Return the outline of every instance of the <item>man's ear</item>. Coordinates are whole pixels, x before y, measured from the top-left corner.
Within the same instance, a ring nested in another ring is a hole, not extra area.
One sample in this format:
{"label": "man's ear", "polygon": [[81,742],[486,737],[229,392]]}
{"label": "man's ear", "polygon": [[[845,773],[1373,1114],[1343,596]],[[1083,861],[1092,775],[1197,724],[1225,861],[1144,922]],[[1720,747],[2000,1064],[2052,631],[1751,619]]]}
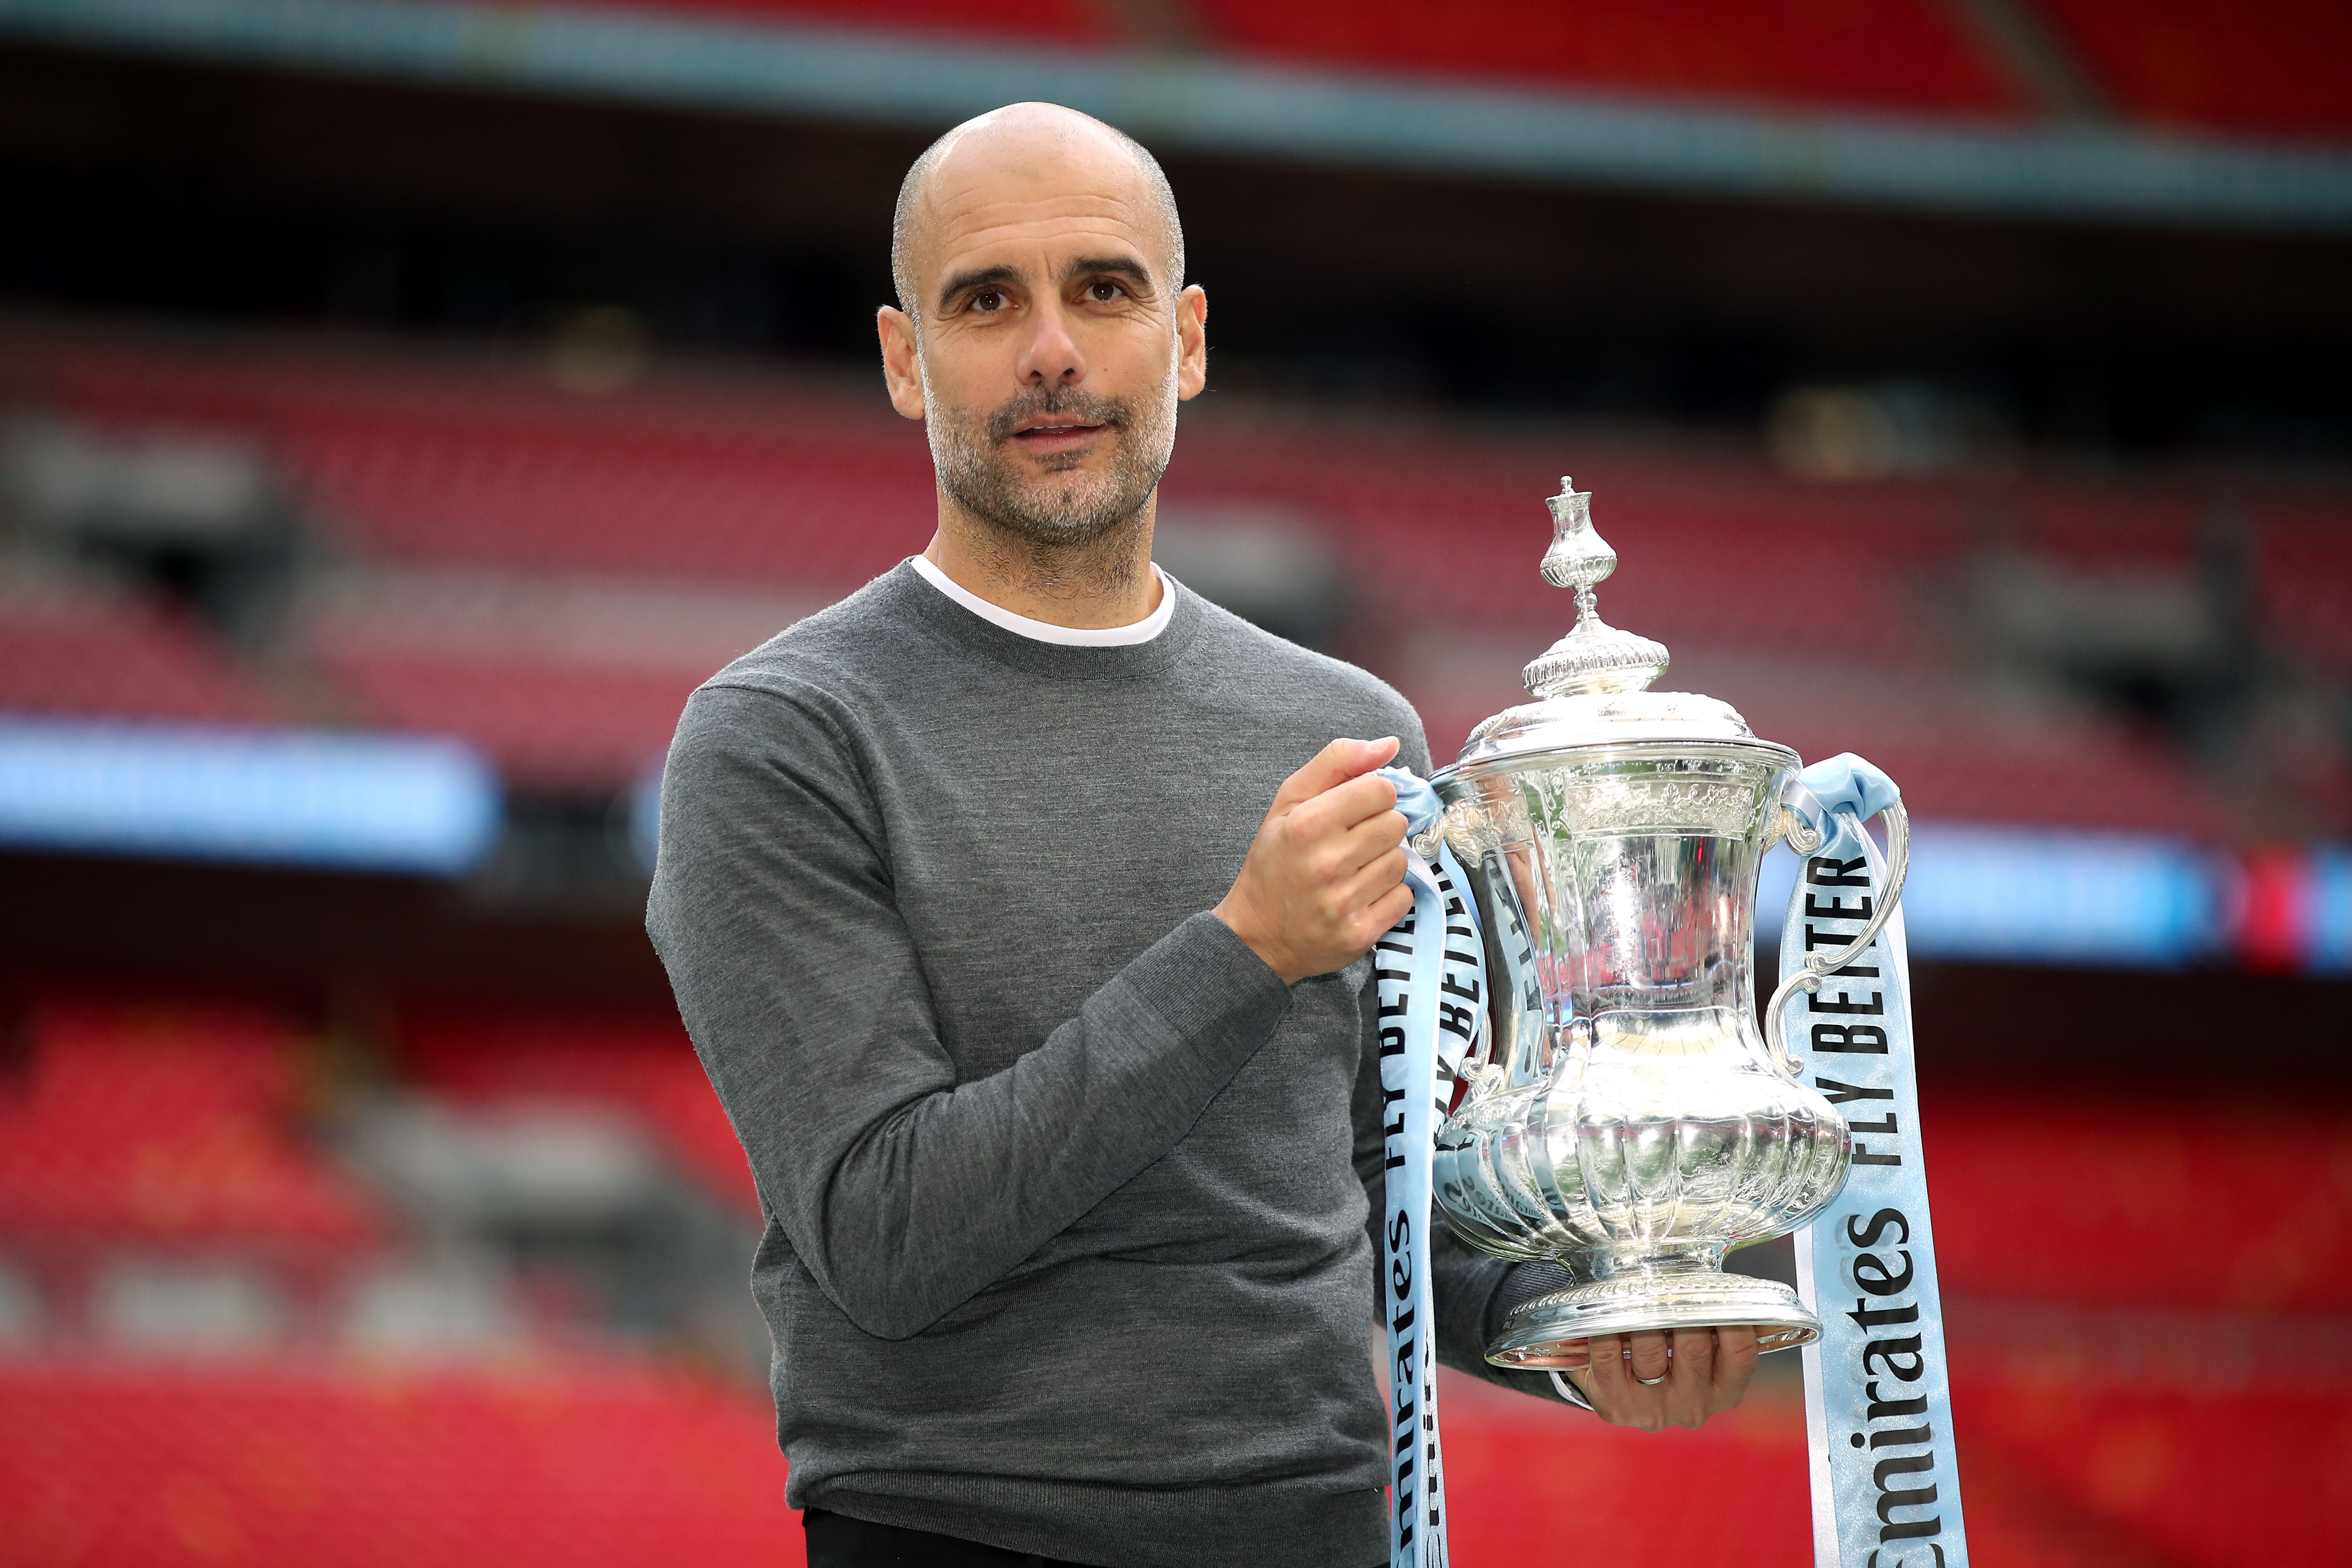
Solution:
{"label": "man's ear", "polygon": [[1190,399],[1204,389],[1206,377],[1205,324],[1207,307],[1205,292],[1198,284],[1186,287],[1179,296],[1176,315],[1178,340],[1178,389],[1180,399]]}
{"label": "man's ear", "polygon": [[896,307],[886,305],[877,310],[877,322],[886,384],[893,407],[905,417],[920,421],[926,415],[914,323],[905,311]]}

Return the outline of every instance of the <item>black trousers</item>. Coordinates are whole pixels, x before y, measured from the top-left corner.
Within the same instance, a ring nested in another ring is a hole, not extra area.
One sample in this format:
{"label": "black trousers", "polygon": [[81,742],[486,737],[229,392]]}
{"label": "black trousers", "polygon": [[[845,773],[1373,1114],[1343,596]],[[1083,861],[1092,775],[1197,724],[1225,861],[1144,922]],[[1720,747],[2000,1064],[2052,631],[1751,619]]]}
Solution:
{"label": "black trousers", "polygon": [[808,1568],[1082,1568],[1078,1565],[929,1532],[869,1522],[812,1508],[803,1513]]}

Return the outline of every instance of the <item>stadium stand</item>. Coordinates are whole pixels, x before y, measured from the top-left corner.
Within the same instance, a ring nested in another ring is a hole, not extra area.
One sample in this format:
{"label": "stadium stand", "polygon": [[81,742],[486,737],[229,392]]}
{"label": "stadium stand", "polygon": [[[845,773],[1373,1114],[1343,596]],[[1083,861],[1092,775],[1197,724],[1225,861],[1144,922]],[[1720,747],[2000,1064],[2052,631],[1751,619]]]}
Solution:
{"label": "stadium stand", "polygon": [[[2011,471],[1824,485],[1779,475],[1747,454],[1566,438],[1467,438],[1408,424],[1375,434],[1207,412],[1192,420],[1163,492],[1171,516],[1272,515],[1325,537],[1353,571],[1359,604],[1349,648],[1422,706],[1437,755],[1450,755],[1475,721],[1517,700],[1517,667],[1569,623],[1570,604],[1533,570],[1564,449],[1625,564],[1602,592],[1603,613],[1675,648],[1681,682],[1733,700],[1757,726],[1805,752],[1864,749],[1896,769],[1923,816],[2010,822],[2022,810],[2000,781],[2024,756],[2063,786],[2040,792],[2039,820],[2213,837],[2231,832],[2230,817],[2183,755],[2084,704],[2019,697],[2017,658],[2072,659],[2069,650],[1993,646],[1979,606],[1988,571],[2050,605],[2027,639],[2072,637],[2100,610],[2129,649],[2140,595],[2196,595],[2217,518],[2249,542],[2261,641],[2324,673],[2344,667],[2352,559],[2340,542],[2348,503],[2329,492],[2217,478],[2179,482]],[[309,656],[356,720],[474,739],[524,788],[591,791],[625,784],[659,755],[686,692],[734,654],[919,548],[931,523],[928,457],[919,436],[864,386],[667,377],[604,398],[567,393],[528,366],[19,331],[0,345],[16,386],[97,427],[196,429],[257,440],[273,453],[336,550],[359,565],[587,584],[610,637],[524,635],[533,617],[513,593],[488,597],[470,631],[415,592],[388,610],[331,596],[305,625]],[[2282,763],[2328,821],[2348,786],[2326,747]],[[1840,598],[1813,619],[1790,615],[1789,595],[1808,569],[1832,564]],[[152,657],[126,640],[91,665]],[[214,710],[236,710],[222,676]]]}
{"label": "stadium stand", "polygon": [[[2150,1304],[2232,1311],[2352,1313],[2352,1131],[2327,1111],[2294,1112],[2276,1106],[2229,1109],[2113,1100],[2074,1103],[2042,1100],[2030,1119],[1998,1103],[1939,1100],[1930,1108],[1928,1149],[1933,1162],[1939,1266],[1948,1290],[1975,1296],[2011,1294],[2090,1306]],[[2179,1255],[2182,1236],[2204,1237],[2195,1259]],[[2314,1168],[2331,1173],[2329,1181],[2313,1182]],[[2049,1136],[2053,1122],[2066,1128],[2063,1139]]]}
{"label": "stadium stand", "polygon": [[0,713],[234,723],[257,722],[268,717],[272,705],[215,637],[188,616],[117,594],[94,593],[80,585],[47,584],[22,573],[0,576]]}
{"label": "stadium stand", "polygon": [[1119,40],[1123,31],[1117,24],[1117,7],[1087,4],[1086,0],[1048,0],[1015,8],[978,8],[945,0],[636,0],[641,8],[663,8],[915,33],[1007,41],[1098,45]]}
{"label": "stadium stand", "polygon": [[1532,0],[1491,0],[1434,8],[1398,0],[1377,4],[1312,3],[1270,6],[1233,0],[1202,0],[1194,8],[1213,42],[1248,54],[1393,71],[1430,72],[1784,105],[1808,104],[2002,115],[2021,107],[2006,79],[1957,24],[1954,11],[1920,0],[1869,5],[1827,5],[1788,0],[1751,5],[1699,0],[1650,5],[1625,0],[1566,8]]}
{"label": "stadium stand", "polygon": [[2265,0],[2253,5],[2214,0],[2038,0],[2038,5],[2130,111],[2159,122],[2208,124],[2254,132],[2335,138],[2352,131],[2352,94],[2346,91],[2343,61],[2352,51],[2352,14],[2326,0]]}
{"label": "stadium stand", "polygon": [[373,1244],[380,1227],[375,1207],[363,1192],[314,1152],[293,1129],[306,1100],[294,1035],[274,1016],[218,1008],[50,1002],[33,1011],[21,1072],[0,1088],[0,1233],[20,1246],[63,1238],[185,1248],[229,1244],[314,1258],[352,1254]]}
{"label": "stadium stand", "polygon": [[603,1015],[569,1016],[547,1011],[456,1012],[419,1011],[402,1022],[400,1057],[412,1080],[457,1102],[473,1104],[578,1103],[641,1119],[677,1164],[694,1174],[713,1194],[750,1214],[759,1208],[743,1152],[677,1019],[664,1016],[631,1021]]}
{"label": "stadium stand", "polygon": [[0,1503],[12,1562],[92,1568],[235,1563],[583,1568],[677,1562],[712,1565],[797,1564],[804,1560],[796,1519],[782,1506],[782,1469],[765,1403],[755,1392],[609,1357],[480,1370],[269,1362],[174,1365],[99,1358],[0,1362]]}
{"label": "stadium stand", "polygon": [[667,674],[505,658],[488,660],[423,652],[360,651],[328,654],[324,667],[350,695],[355,710],[387,729],[459,735],[481,748],[518,786],[557,793],[609,789],[641,774],[662,752],[688,696],[709,669]]}
{"label": "stadium stand", "polygon": [[[1046,43],[1097,50],[1132,45],[1203,48],[1227,57],[1340,69],[1599,90],[1689,101],[2022,120],[2044,107],[2004,51],[2004,29],[1989,27],[1969,7],[1916,0],[1864,6],[1787,0],[1746,6],[1707,0],[1647,5],[1622,0],[1566,9],[1528,0],[1482,0],[1439,8],[1405,3],[1252,5],[1244,0],[1192,0],[1138,6],[1095,6],[1065,0],[1013,12],[982,12],[927,0],[635,0],[639,7],[1009,44]],[[2222,5],[2221,0],[2032,0],[2022,7],[2026,37],[2048,37],[2122,113],[2158,124],[2329,139],[2352,132],[2352,96],[2344,92],[2339,62],[2352,47],[2352,26],[2342,7],[2304,0]]]}
{"label": "stadium stand", "polygon": [[[2352,1143],[2325,1112],[2102,1103],[2057,1107],[2069,1135],[2053,1141],[2050,1105],[1958,1096],[1930,1105],[1941,1261],[1951,1316],[1969,1524],[1986,1561],[2057,1568],[2250,1567],[2281,1547],[2326,1561],[2330,1528],[2295,1497],[2336,1496],[2352,1436],[2339,1412],[2352,1373],[2334,1325],[2352,1305],[2352,1182],[2314,1190],[2308,1168],[2352,1169]],[[489,1563],[798,1561],[767,1411],[755,1390],[539,1321],[526,1340],[457,1359],[360,1346],[293,1328],[227,1346],[112,1335],[102,1313],[75,1318],[69,1285],[44,1277],[52,1310],[0,1336],[0,1508],[16,1561],[87,1566],[215,1562]],[[0,1275],[66,1240],[93,1267],[125,1247],[236,1258],[298,1245],[314,1270],[399,1249],[396,1203],[331,1155],[313,1045],[273,1013],[206,1003],[101,1004],[53,996],[33,1004],[23,1065],[0,1099]],[[1801,1555],[1807,1531],[1800,1407],[1783,1367],[1734,1415],[1659,1438],[1604,1428],[1449,1375],[1444,1393],[1454,1550],[1465,1563],[1623,1553],[1661,1568]],[[583,1106],[641,1125],[675,1163],[741,1214],[753,1205],[740,1148],[674,1021],[446,1006],[406,1009],[383,1073],[343,1082],[457,1113]],[[2197,1499],[2217,1477],[2288,1533],[2225,1529]],[[1706,1475],[1708,1507],[1688,1507],[1691,1475]]]}

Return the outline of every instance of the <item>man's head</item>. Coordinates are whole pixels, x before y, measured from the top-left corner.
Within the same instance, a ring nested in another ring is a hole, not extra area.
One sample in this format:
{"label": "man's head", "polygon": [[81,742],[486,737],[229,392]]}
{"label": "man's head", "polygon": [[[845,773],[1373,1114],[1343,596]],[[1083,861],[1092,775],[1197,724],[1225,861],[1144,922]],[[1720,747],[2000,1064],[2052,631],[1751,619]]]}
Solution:
{"label": "man's head", "polygon": [[1020,103],[969,121],[940,139],[910,168],[899,196],[891,258],[900,306],[880,310],[878,325],[891,400],[904,416],[925,419],[940,485],[953,502],[977,520],[1036,544],[1086,544],[1134,521],[1150,499],[1172,447],[1176,402],[1198,393],[1205,379],[1205,296],[1182,285],[1182,240],[1172,195],[1156,162],[1139,143],[1096,120],[1055,105]]}

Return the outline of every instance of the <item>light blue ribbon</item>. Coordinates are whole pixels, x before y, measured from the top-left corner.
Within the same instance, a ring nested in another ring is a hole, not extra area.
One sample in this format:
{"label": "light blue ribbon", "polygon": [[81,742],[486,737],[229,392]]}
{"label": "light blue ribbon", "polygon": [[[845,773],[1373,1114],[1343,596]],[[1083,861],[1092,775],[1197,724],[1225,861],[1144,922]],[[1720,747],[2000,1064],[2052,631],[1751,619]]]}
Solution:
{"label": "light blue ribbon", "polygon": [[[1966,1568],[1968,1555],[1957,1469],[1933,1234],[1919,1135],[1905,931],[1899,910],[1863,952],[1812,994],[1797,993],[1788,1004],[1789,1046],[1815,1087],[1838,1105],[1853,1133],[1853,1166],[1839,1198],[1796,1238],[1800,1293],[1822,1320],[1822,1340],[1802,1350],[1816,1568]],[[1837,950],[1852,940],[1885,889],[1887,866],[1861,824],[1899,798],[1892,780],[1849,752],[1805,769],[1789,804],[1825,842],[1803,861],[1782,930],[1782,977],[1801,972],[1808,951]]]}
{"label": "light blue ribbon", "polygon": [[[1413,909],[1374,946],[1385,1167],[1380,1292],[1390,1352],[1391,1417],[1390,1527],[1391,1568],[1445,1568],[1445,1504],[1435,1379],[1435,1311],[1432,1262],[1432,1169],[1434,1130],[1450,1110],[1453,1088],[1486,1015],[1483,952],[1475,903],[1451,851],[1440,846],[1433,860],[1409,854],[1407,880],[1413,893]],[[1431,785],[1404,769],[1379,770],[1398,790],[1398,806],[1416,837],[1433,829],[1444,809]]]}

